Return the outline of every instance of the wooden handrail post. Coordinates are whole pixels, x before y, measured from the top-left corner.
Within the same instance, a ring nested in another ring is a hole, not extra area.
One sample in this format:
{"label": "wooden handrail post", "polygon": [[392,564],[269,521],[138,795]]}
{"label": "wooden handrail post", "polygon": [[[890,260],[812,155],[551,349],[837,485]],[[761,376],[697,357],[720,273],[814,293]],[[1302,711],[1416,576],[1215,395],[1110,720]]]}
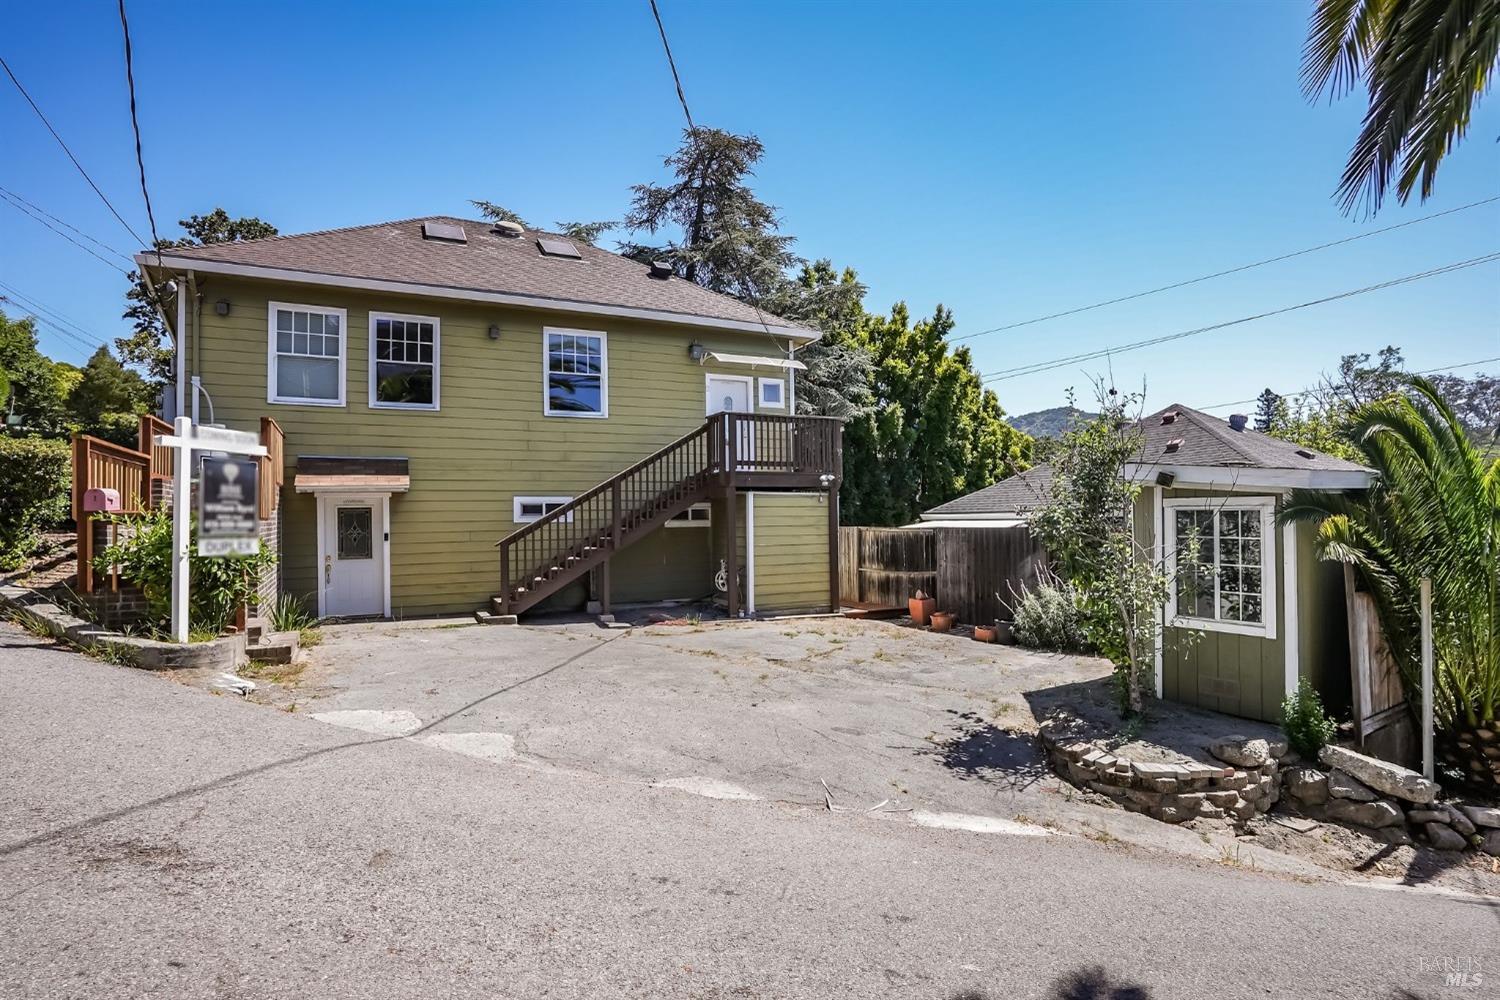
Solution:
{"label": "wooden handrail post", "polygon": [[510,563],[510,543],[502,541],[500,548],[500,569],[502,581],[502,586],[500,596],[502,614],[509,614],[511,584]]}

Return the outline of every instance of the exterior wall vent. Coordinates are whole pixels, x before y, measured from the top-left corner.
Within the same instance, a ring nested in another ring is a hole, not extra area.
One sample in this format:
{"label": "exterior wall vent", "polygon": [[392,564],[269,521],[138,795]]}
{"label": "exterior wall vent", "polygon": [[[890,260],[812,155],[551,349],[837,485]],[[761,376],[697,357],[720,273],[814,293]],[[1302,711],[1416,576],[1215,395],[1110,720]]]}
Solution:
{"label": "exterior wall vent", "polygon": [[466,244],[467,240],[465,231],[462,226],[449,223],[427,222],[423,224],[423,238],[429,240]]}

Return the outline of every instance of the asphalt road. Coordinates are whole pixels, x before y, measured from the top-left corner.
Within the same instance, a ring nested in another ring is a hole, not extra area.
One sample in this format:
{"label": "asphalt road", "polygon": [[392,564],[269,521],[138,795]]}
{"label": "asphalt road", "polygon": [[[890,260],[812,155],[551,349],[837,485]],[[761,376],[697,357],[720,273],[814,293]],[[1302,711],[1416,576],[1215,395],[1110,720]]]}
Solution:
{"label": "asphalt road", "polygon": [[[1113,998],[1493,996],[1500,981],[1500,906],[1482,901],[1293,880],[1065,837],[1027,837],[918,828],[902,816],[841,813],[768,802],[717,801],[628,781],[542,772],[466,757],[411,740],[364,735],[60,651],[0,623],[0,995],[7,997],[687,997]],[[1483,985],[1445,986],[1442,961],[1483,969]],[[433,724],[431,731],[463,731],[460,716]]]}

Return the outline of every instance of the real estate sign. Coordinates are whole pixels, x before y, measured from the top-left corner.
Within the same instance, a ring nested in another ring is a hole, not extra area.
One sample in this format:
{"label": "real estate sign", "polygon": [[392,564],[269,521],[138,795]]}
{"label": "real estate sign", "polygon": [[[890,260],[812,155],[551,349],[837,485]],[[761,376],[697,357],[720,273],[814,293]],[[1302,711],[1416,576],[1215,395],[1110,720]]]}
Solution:
{"label": "real estate sign", "polygon": [[205,456],[202,461],[198,510],[198,554],[204,556],[253,555],[259,553],[258,520],[258,461],[244,458]]}

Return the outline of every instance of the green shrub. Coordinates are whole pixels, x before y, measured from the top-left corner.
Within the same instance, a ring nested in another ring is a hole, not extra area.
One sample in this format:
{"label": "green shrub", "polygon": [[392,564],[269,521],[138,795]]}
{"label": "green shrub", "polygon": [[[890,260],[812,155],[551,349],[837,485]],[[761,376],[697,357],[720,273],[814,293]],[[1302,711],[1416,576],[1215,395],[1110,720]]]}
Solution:
{"label": "green shrub", "polygon": [[308,612],[300,599],[289,593],[282,593],[271,611],[270,616],[273,630],[277,632],[300,632],[312,628],[317,622],[316,616]]}
{"label": "green shrub", "polygon": [[1320,696],[1305,678],[1300,680],[1295,691],[1287,695],[1282,704],[1282,726],[1291,748],[1304,758],[1310,760],[1317,760],[1319,751],[1332,740],[1336,731],[1336,722],[1326,714]]}
{"label": "green shrub", "polygon": [[[172,562],[172,519],[170,511],[160,508],[140,514],[108,515],[101,519],[120,526],[118,541],[97,555],[95,565],[100,573],[117,564],[123,577],[141,588],[153,623],[162,630],[170,626]],[[203,557],[196,554],[196,524],[190,534],[190,598],[189,623],[191,631],[220,634],[238,610],[254,595],[261,573],[276,561],[274,555],[264,550],[256,556]]]}
{"label": "green shrub", "polygon": [[68,516],[70,504],[71,451],[67,442],[47,439],[0,436],[0,571],[20,568],[37,544],[41,531],[59,525]]}
{"label": "green shrub", "polygon": [[1063,651],[1082,651],[1089,648],[1076,591],[1067,583],[1056,579],[1028,588],[1018,595],[1013,609],[1015,638],[1019,644],[1032,648]]}

